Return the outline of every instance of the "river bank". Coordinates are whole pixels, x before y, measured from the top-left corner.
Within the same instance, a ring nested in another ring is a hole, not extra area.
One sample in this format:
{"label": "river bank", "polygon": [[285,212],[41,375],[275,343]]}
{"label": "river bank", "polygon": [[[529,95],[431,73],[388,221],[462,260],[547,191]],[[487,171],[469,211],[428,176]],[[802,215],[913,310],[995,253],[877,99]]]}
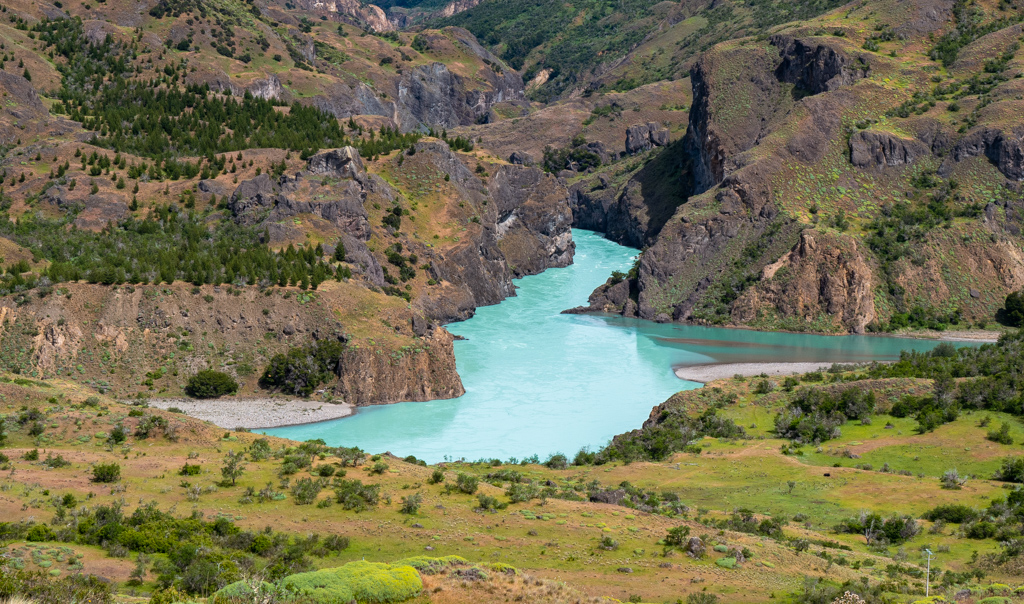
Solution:
{"label": "river bank", "polygon": [[343,403],[327,403],[320,401],[264,397],[248,397],[195,400],[180,398],[152,399],[148,401],[150,406],[166,410],[172,408],[177,408],[188,416],[207,421],[229,430],[239,428],[256,429],[285,427],[339,419],[353,414],[354,406]]}
{"label": "river bank", "polygon": [[692,382],[705,383],[717,380],[730,378],[739,375],[746,377],[755,376],[763,374],[770,376],[783,376],[807,373],[822,370],[827,370],[831,364],[816,362],[782,362],[778,363],[762,362],[755,363],[725,363],[674,367],[673,371],[678,378]]}

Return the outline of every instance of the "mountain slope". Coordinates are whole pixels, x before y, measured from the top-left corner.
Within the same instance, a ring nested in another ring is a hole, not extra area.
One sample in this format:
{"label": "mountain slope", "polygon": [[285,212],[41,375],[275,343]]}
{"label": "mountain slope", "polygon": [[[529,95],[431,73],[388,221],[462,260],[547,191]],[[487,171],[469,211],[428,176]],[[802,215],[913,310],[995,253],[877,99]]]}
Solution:
{"label": "mountain slope", "polygon": [[[632,287],[637,293],[627,312],[642,317],[832,332],[988,323],[1008,293],[1024,285],[1019,208],[1020,133],[1008,116],[1017,114],[1019,13],[994,7],[923,1],[908,3],[878,3],[845,9],[771,30],[771,35],[720,43],[701,56],[692,70],[693,100],[686,137],[671,151],[691,183],[686,198],[660,231],[643,233],[648,245]],[[594,307],[612,308],[597,292]]]}

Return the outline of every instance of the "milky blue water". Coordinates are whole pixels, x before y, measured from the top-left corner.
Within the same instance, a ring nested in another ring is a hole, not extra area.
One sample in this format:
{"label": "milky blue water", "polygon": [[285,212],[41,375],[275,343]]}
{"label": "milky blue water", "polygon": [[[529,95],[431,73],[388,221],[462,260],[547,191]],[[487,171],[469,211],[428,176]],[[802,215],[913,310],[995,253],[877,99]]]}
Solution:
{"label": "milky blue water", "polygon": [[865,336],[822,336],[660,324],[618,317],[559,314],[565,309],[585,304],[590,293],[615,270],[629,270],[638,250],[617,245],[594,232],[573,230],[577,246],[574,265],[517,280],[517,295],[493,306],[479,308],[474,318],[447,326],[450,332],[467,338],[454,344],[457,368],[467,392],[459,399],[416,402],[359,408],[355,415],[338,420],[266,430],[268,434],[299,440],[321,438],[333,446],[358,446],[370,452],[388,451],[399,456],[414,455],[433,464],[442,460],[521,457],[561,452],[571,455],[582,447],[600,448],[614,435],[639,427],[654,407],[679,390],[698,388],[700,384],[677,379],[672,368],[677,365],[729,362],[783,361],[844,362],[896,359],[901,349],[930,350],[936,342]]}

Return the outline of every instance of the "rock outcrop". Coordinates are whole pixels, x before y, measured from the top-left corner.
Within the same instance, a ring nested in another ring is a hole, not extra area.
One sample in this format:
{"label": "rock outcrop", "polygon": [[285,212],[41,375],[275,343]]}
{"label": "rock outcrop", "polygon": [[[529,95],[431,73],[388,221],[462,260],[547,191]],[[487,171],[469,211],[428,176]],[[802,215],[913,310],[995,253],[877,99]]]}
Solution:
{"label": "rock outcrop", "polygon": [[349,146],[344,148],[318,153],[310,157],[308,161],[308,171],[315,175],[324,175],[342,178],[355,179],[359,174],[364,172],[364,166],[357,149]]}
{"label": "rock outcrop", "polygon": [[[371,233],[367,212],[363,205],[367,192],[375,184],[365,173],[357,150],[350,147],[315,154],[308,161],[308,170],[291,177],[284,175],[275,183],[267,173],[241,182],[228,200],[228,208],[237,222],[244,224],[276,223],[301,214],[310,214],[323,219],[349,235],[363,241],[369,240]],[[298,197],[291,194],[300,188],[307,176],[331,176],[342,181],[321,187],[317,182],[306,183],[306,187],[317,190],[317,194]]]}
{"label": "rock outcrop", "polygon": [[491,180],[488,188],[496,208],[495,236],[514,277],[538,273],[548,268],[568,266],[572,261],[575,245],[571,236],[572,214],[568,201],[568,191],[555,177],[536,168],[508,165],[500,168]]}
{"label": "rock outcrop", "polygon": [[[611,311],[658,321],[697,321],[722,310],[717,281],[740,265],[745,269],[769,265],[797,244],[801,227],[780,213],[773,196],[772,180],[787,160],[814,163],[842,131],[838,116],[851,100],[845,89],[870,73],[867,62],[830,43],[775,35],[767,46],[725,44],[701,56],[691,71],[693,98],[688,131],[676,150],[683,157],[675,166],[687,169],[690,179],[677,181],[674,196],[664,194],[657,220],[636,220],[643,216],[627,198],[628,186],[612,193],[593,179],[573,188],[573,204],[578,226],[585,220],[612,230],[612,215],[627,215],[627,220],[616,219],[614,223],[630,225],[631,234],[622,238],[648,246],[641,258],[634,278],[610,281],[593,293],[588,310]],[[842,329],[860,330],[874,315],[862,305],[863,266],[857,265],[849,284],[829,281],[825,302],[813,300],[841,316]],[[770,153],[755,153],[754,149],[769,139],[777,140],[779,126],[786,122],[798,124]],[[732,321],[750,321],[738,303],[728,305]],[[644,200],[652,198],[650,184],[636,195]],[[784,94],[788,86],[801,93]],[[738,98],[743,100],[743,110],[737,110]],[[844,287],[858,292],[840,294]],[[736,256],[745,249],[742,262]]]}
{"label": "rock outcrop", "polygon": [[668,144],[670,135],[669,130],[652,121],[647,123],[630,126],[626,131],[625,149],[627,154],[631,155],[648,150],[654,147],[662,147]]}
{"label": "rock outcrop", "polygon": [[12,145],[20,138],[41,131],[47,127],[50,116],[49,112],[30,82],[23,77],[0,71],[0,92],[6,100],[3,108],[0,112],[0,145]]}
{"label": "rock outcrop", "polygon": [[383,9],[376,5],[355,0],[292,0],[292,4],[299,8],[316,14],[333,15],[337,18],[343,18],[378,33],[396,30],[395,25],[391,23]]}
{"label": "rock outcrop", "polygon": [[[417,66],[406,71],[393,82],[386,98],[363,82],[337,83],[324,94],[313,98],[312,104],[340,118],[347,118],[354,115],[380,115],[388,118],[401,130],[407,132],[425,126],[436,128],[450,128],[484,122],[490,119],[492,105],[505,102],[521,102],[525,100],[525,89],[521,76],[514,70],[504,67],[500,59],[482,47],[468,31],[458,28],[445,29],[464,50],[476,56],[484,63],[473,78],[466,78],[452,71],[446,64],[438,62]],[[429,38],[434,34],[423,34]]]}
{"label": "rock outcrop", "polygon": [[572,213],[568,201],[568,191],[558,180],[537,168],[517,165],[502,165],[486,185],[441,141],[425,141],[416,144],[416,162],[425,162],[445,175],[467,205],[476,209],[478,222],[472,222],[457,244],[441,252],[430,251],[431,275],[443,286],[425,296],[419,301],[428,316],[443,322],[468,318],[478,306],[494,304],[514,294],[513,278],[542,271],[548,268],[565,266],[571,263],[575,246],[571,238]]}
{"label": "rock outcrop", "polygon": [[880,168],[912,164],[920,158],[930,155],[931,151],[928,145],[918,140],[899,137],[890,133],[873,130],[862,130],[851,135],[849,144],[851,164],[860,168]]}
{"label": "rock outcrop", "polygon": [[862,58],[852,59],[846,54],[827,44],[799,39],[781,35],[775,35],[770,38],[770,43],[779,49],[780,62],[774,73],[779,81],[789,83],[811,94],[819,94],[850,85],[856,81],[865,77],[870,73],[869,64]]}
{"label": "rock outcrop", "polygon": [[419,341],[419,352],[406,353],[396,357],[381,354],[372,347],[347,347],[339,362],[340,378],[334,390],[346,401],[356,405],[362,405],[455,398],[465,393],[461,380],[456,370],[452,335],[443,328],[437,327],[429,330]]}
{"label": "rock outcrop", "polygon": [[[35,298],[19,305],[10,297],[0,300],[0,340],[23,349],[43,378],[61,375],[73,370],[103,377],[104,387],[134,392],[143,378],[155,381],[157,386],[179,390],[194,372],[212,366],[234,375],[245,393],[258,392],[256,382],[260,369],[276,354],[318,339],[337,338],[347,343],[337,365],[338,379],[333,390],[348,403],[362,405],[456,397],[464,392],[455,364],[451,335],[442,327],[426,324],[415,313],[402,307],[390,311],[393,324],[402,326],[395,339],[409,345],[400,351],[401,344],[354,339],[346,335],[346,327],[335,312],[345,300],[345,288],[356,288],[355,284],[322,289],[316,293],[319,304],[304,304],[292,296],[267,296],[253,287],[230,293],[225,288],[206,286],[197,294],[189,284],[179,283],[171,285],[112,288],[79,283],[65,284],[70,295]],[[221,365],[214,350],[231,349],[247,362]],[[105,363],[117,363],[117,372],[106,372]],[[166,358],[172,359],[173,373],[168,368]],[[209,346],[199,344],[200,333]]]}
{"label": "rock outcrop", "polygon": [[864,333],[868,325],[877,318],[874,302],[874,277],[868,262],[853,237],[832,235],[808,229],[801,232],[798,244],[779,260],[763,268],[757,285],[744,291],[732,308],[732,318],[736,323],[747,324],[757,322],[759,312],[771,309],[784,319],[794,318],[808,324],[827,316],[838,332]]}
{"label": "rock outcrop", "polygon": [[[991,127],[980,127],[968,133],[954,145],[950,158],[953,161],[958,162],[972,157],[983,156],[988,158],[1006,178],[1016,181],[1024,180],[1024,127],[1018,126],[1007,131]],[[948,164],[942,167],[947,174],[952,168]]]}

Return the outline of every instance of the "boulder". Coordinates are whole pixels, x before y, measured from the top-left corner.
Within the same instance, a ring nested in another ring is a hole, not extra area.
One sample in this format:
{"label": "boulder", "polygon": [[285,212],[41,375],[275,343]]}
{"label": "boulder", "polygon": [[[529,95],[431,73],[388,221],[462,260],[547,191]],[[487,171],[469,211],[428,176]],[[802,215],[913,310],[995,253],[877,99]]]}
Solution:
{"label": "boulder", "polygon": [[311,174],[332,176],[342,178],[354,178],[365,170],[358,150],[351,146],[347,146],[342,148],[318,153],[308,159],[308,170]]}
{"label": "boulder", "polygon": [[514,151],[509,158],[509,163],[517,165],[529,166],[533,166],[535,162],[532,156],[526,152]]}
{"label": "boulder", "polygon": [[278,196],[276,189],[268,174],[264,173],[254,178],[245,180],[240,183],[229,200],[228,207],[235,219],[243,224],[254,224],[262,220],[262,212],[271,210]]}
{"label": "boulder", "polygon": [[669,130],[654,122],[649,122],[645,124],[637,124],[629,127],[626,131],[626,140],[625,145],[626,153],[631,155],[648,150],[654,147],[667,146],[670,136]]}

